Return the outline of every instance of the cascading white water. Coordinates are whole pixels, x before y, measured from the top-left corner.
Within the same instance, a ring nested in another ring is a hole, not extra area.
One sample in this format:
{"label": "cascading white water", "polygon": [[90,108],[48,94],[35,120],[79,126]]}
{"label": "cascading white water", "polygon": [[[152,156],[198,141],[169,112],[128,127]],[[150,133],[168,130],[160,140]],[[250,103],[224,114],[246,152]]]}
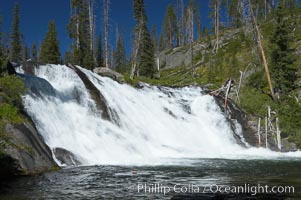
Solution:
{"label": "cascading white water", "polygon": [[[39,131],[51,148],[63,148],[75,154],[84,165],[103,164],[168,164],[169,158],[228,158],[232,159],[241,158],[274,158],[284,156],[282,154],[263,149],[240,147],[234,138],[230,127],[220,109],[211,96],[201,94],[201,89],[197,87],[188,87],[177,89],[152,87],[147,85],[141,89],[137,89],[125,84],[120,84],[108,78],[101,77],[89,71],[79,67],[103,95],[107,102],[108,106],[118,114],[119,124],[102,119],[97,110],[94,102],[91,98],[83,83],[74,71],[62,65],[41,66],[35,70],[36,76],[47,80],[56,91],[54,95],[42,94],[40,98],[30,93],[24,97],[24,103],[27,110],[34,120]],[[299,153],[285,155],[296,156],[300,156]]]}

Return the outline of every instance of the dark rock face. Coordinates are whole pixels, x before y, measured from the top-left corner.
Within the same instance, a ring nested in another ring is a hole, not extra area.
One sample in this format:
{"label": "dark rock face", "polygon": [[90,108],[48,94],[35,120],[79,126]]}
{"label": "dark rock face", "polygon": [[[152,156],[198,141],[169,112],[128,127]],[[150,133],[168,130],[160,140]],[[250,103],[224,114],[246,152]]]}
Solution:
{"label": "dark rock face", "polygon": [[6,133],[10,136],[9,142],[15,145],[10,145],[5,149],[5,153],[13,159],[15,163],[16,167],[16,174],[27,175],[35,174],[51,170],[58,167],[54,160],[53,160],[51,151],[47,145],[46,145],[41,137],[38,133],[35,127],[28,122],[24,122],[23,124],[17,125],[9,125],[11,124],[6,125]]}
{"label": "dark rock face", "polygon": [[115,71],[111,69],[102,67],[98,67],[100,68],[95,68],[93,71],[93,72],[98,74],[102,76],[108,77],[120,83],[124,83],[125,80],[124,79],[123,75],[122,75]]}
{"label": "dark rock face", "polygon": [[55,156],[58,161],[63,165],[70,166],[77,166],[82,164],[76,156],[71,152],[65,149],[61,148],[55,148],[54,151]]}
{"label": "dark rock face", "polygon": [[13,75],[16,74],[16,71],[12,63],[11,62],[7,62],[7,71],[9,75]]}
{"label": "dark rock face", "polygon": [[[237,121],[242,127],[242,134],[245,141],[246,142],[250,145],[256,147],[254,146],[259,146],[258,141],[258,121],[251,121],[249,116],[236,106],[236,104],[230,99],[228,99],[227,104],[227,112],[224,114],[228,116],[228,120],[234,133],[235,133],[235,125],[233,121]],[[296,151],[297,149],[295,144],[291,143],[286,139],[282,139],[282,147],[281,151],[283,152],[292,151]],[[279,151],[277,144],[276,138],[270,135],[268,135],[268,140],[267,142],[268,148],[274,151]],[[217,103],[223,112],[225,112],[224,105],[224,96],[222,95],[218,95],[214,97]],[[261,126],[261,147],[265,147],[266,143],[265,138],[262,134],[264,131]],[[240,136],[234,134],[234,136],[238,142],[238,143],[242,144]]]}
{"label": "dark rock face", "polygon": [[282,152],[297,151],[298,149],[296,144],[289,142],[288,138],[284,138],[283,140],[282,138],[282,150],[281,150]]}
{"label": "dark rock face", "polygon": [[23,79],[25,86],[29,91],[28,92],[33,95],[35,95],[39,97],[42,97],[42,93],[43,93],[50,96],[54,96],[56,93],[56,91],[49,82],[44,79],[31,75],[26,73],[26,75],[17,73],[18,76]]}
{"label": "dark rock face", "polygon": [[[249,123],[247,116],[244,112],[239,109],[231,99],[227,99],[227,109],[228,119],[231,125],[233,132],[235,132],[235,126],[234,121],[237,121],[242,127],[242,133],[244,138],[247,143],[253,146],[257,146],[257,139],[256,135],[257,133],[257,129],[252,128],[252,127]],[[214,97],[217,103],[223,112],[225,112],[224,105],[224,98],[222,95],[218,95]],[[237,139],[239,143],[242,143],[241,140],[240,136],[236,135],[234,135],[236,139]]]}

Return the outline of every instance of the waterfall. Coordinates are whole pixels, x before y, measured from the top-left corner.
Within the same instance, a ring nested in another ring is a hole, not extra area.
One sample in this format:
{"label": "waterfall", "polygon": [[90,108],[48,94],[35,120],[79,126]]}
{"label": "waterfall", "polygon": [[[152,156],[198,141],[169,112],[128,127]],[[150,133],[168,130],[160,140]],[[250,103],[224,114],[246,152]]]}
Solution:
{"label": "waterfall", "polygon": [[[201,88],[197,87],[171,88],[150,86],[144,83],[142,88],[137,89],[125,84],[120,84],[108,78],[102,77],[83,68],[78,67],[88,78],[105,98],[108,108],[112,111],[114,120],[103,119],[101,114],[85,85],[75,71],[63,65],[46,65],[35,68],[35,76],[22,75],[28,88],[32,89],[24,97],[24,104],[27,111],[34,121],[40,133],[51,149],[62,148],[72,152],[85,165],[107,164],[122,165],[167,164],[176,160],[200,158],[254,159],[263,158],[282,158],[283,154],[260,148],[246,148],[238,145],[233,135],[231,127],[212,96],[203,94]],[[237,132],[242,131],[238,125]],[[294,156],[296,154],[285,154]]]}

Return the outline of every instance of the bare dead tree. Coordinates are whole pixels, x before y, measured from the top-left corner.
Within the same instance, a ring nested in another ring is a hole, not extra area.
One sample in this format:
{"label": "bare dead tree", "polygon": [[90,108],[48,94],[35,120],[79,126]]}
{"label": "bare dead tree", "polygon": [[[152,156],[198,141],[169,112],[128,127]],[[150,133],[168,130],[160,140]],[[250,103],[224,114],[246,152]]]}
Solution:
{"label": "bare dead tree", "polygon": [[94,0],[89,0],[89,20],[90,36],[90,49],[93,53],[94,47],[95,31],[95,24],[94,7]]}
{"label": "bare dead tree", "polygon": [[108,68],[109,68],[109,48],[108,35],[109,29],[108,31],[109,27],[109,6],[110,0],[103,0],[104,23],[104,47],[105,51],[104,49],[105,57],[105,67]]}
{"label": "bare dead tree", "polygon": [[181,0],[180,5],[181,18],[178,20],[180,20],[179,24],[180,28],[179,30],[180,32],[179,36],[180,34],[180,46],[183,46],[185,42],[184,43],[185,32],[184,34],[185,30],[184,14],[184,2],[185,1]]}
{"label": "bare dead tree", "polygon": [[137,65],[138,54],[139,52],[142,40],[142,34],[144,22],[143,15],[140,18],[140,19],[138,23],[137,30],[138,28],[138,34],[136,38],[136,40],[134,46],[134,54],[132,60],[132,65],[130,79],[133,79],[136,71]]}
{"label": "bare dead tree", "polygon": [[116,36],[115,40],[116,38],[115,44],[116,42],[116,47],[117,49],[117,45],[119,37],[119,31],[118,24],[116,24]]}
{"label": "bare dead tree", "polygon": [[188,30],[190,43],[191,55],[191,61],[192,75],[194,76],[195,71],[193,61],[193,51],[194,35],[194,12],[193,8],[189,7],[188,8]]}
{"label": "bare dead tree", "polygon": [[181,18],[179,13],[180,7],[180,5],[179,0],[177,0],[176,3],[176,9],[175,7],[176,13],[176,17],[177,27],[178,31],[176,41],[177,39],[177,44],[175,45],[179,46],[180,44],[180,31],[181,33],[180,28],[180,20]]}
{"label": "bare dead tree", "polygon": [[220,4],[219,0],[215,0],[214,3],[214,18],[215,24],[214,22],[215,30],[216,42],[214,47],[214,51],[217,52],[219,48],[219,35],[220,19],[220,14],[219,12],[220,8]]}
{"label": "bare dead tree", "polygon": [[267,15],[267,0],[264,0],[264,18],[266,21]]}
{"label": "bare dead tree", "polygon": [[70,0],[70,11],[71,9],[70,16],[71,18],[76,21],[75,25],[76,29],[76,48],[79,49],[80,47],[80,40],[79,36],[80,38],[79,25],[79,16],[78,9],[74,8],[73,5],[72,0]]}
{"label": "bare dead tree", "polygon": [[109,51],[110,59],[110,65],[112,69],[114,65],[114,52],[112,46]]}
{"label": "bare dead tree", "polygon": [[266,74],[267,79],[269,86],[271,94],[273,99],[275,99],[275,97],[273,87],[271,81],[269,70],[267,63],[267,62],[264,50],[262,44],[261,38],[261,34],[258,26],[257,23],[256,17],[254,15],[252,7],[251,0],[247,0],[249,1],[250,13],[252,17],[254,26],[256,30],[257,34],[257,41],[258,45],[262,58]]}

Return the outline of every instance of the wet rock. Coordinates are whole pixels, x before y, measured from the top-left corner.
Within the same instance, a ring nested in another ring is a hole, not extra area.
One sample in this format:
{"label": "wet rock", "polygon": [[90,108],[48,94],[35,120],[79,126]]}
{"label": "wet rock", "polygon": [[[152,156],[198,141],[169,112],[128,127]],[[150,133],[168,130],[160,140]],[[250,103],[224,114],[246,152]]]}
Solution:
{"label": "wet rock", "polygon": [[288,138],[284,138],[283,140],[282,138],[282,152],[297,151],[298,149],[296,144],[289,142]]}
{"label": "wet rock", "polygon": [[68,67],[75,71],[75,72],[80,78],[84,84],[86,88],[89,92],[92,98],[96,104],[98,110],[101,111],[101,114],[103,118],[104,119],[112,121],[113,120],[110,114],[110,108],[106,105],[108,105],[106,100],[102,94],[89,79],[86,75],[85,73],[84,73],[79,69],[71,64],[68,64],[67,67]]}
{"label": "wet rock", "polygon": [[61,148],[55,148],[54,151],[55,156],[58,161],[63,165],[70,166],[77,166],[82,164],[77,157],[78,156],[76,156],[71,152],[65,149]]}
{"label": "wet rock", "polygon": [[38,63],[30,61],[27,61],[22,64],[22,68],[24,72],[24,74],[35,75],[35,69],[39,67],[41,65]]}
{"label": "wet rock", "polygon": [[93,72],[98,74],[102,76],[108,77],[120,83],[124,83],[125,79],[124,81],[124,76],[117,72],[111,69],[102,67],[97,67],[99,68],[94,68]]}
{"label": "wet rock", "polygon": [[[242,141],[241,140],[241,136],[237,134],[235,129],[236,125],[235,122],[236,122],[242,126],[242,134],[245,141],[249,144],[253,146],[257,146],[257,136],[256,138],[257,131],[252,124],[249,123],[249,120],[247,116],[242,110],[238,108],[234,102],[230,99],[228,99],[227,102],[227,111],[228,119],[231,125],[231,127],[234,133],[234,137],[235,137],[238,143],[244,145]],[[214,97],[217,103],[223,112],[225,112],[224,105],[224,96],[222,95],[218,95]]]}
{"label": "wet rock", "polygon": [[42,93],[50,96],[54,96],[56,93],[56,91],[49,82],[42,78],[37,77],[29,74],[17,74],[19,77],[23,79],[25,86],[28,90],[28,91],[31,95],[35,95],[39,97],[43,97]]}

